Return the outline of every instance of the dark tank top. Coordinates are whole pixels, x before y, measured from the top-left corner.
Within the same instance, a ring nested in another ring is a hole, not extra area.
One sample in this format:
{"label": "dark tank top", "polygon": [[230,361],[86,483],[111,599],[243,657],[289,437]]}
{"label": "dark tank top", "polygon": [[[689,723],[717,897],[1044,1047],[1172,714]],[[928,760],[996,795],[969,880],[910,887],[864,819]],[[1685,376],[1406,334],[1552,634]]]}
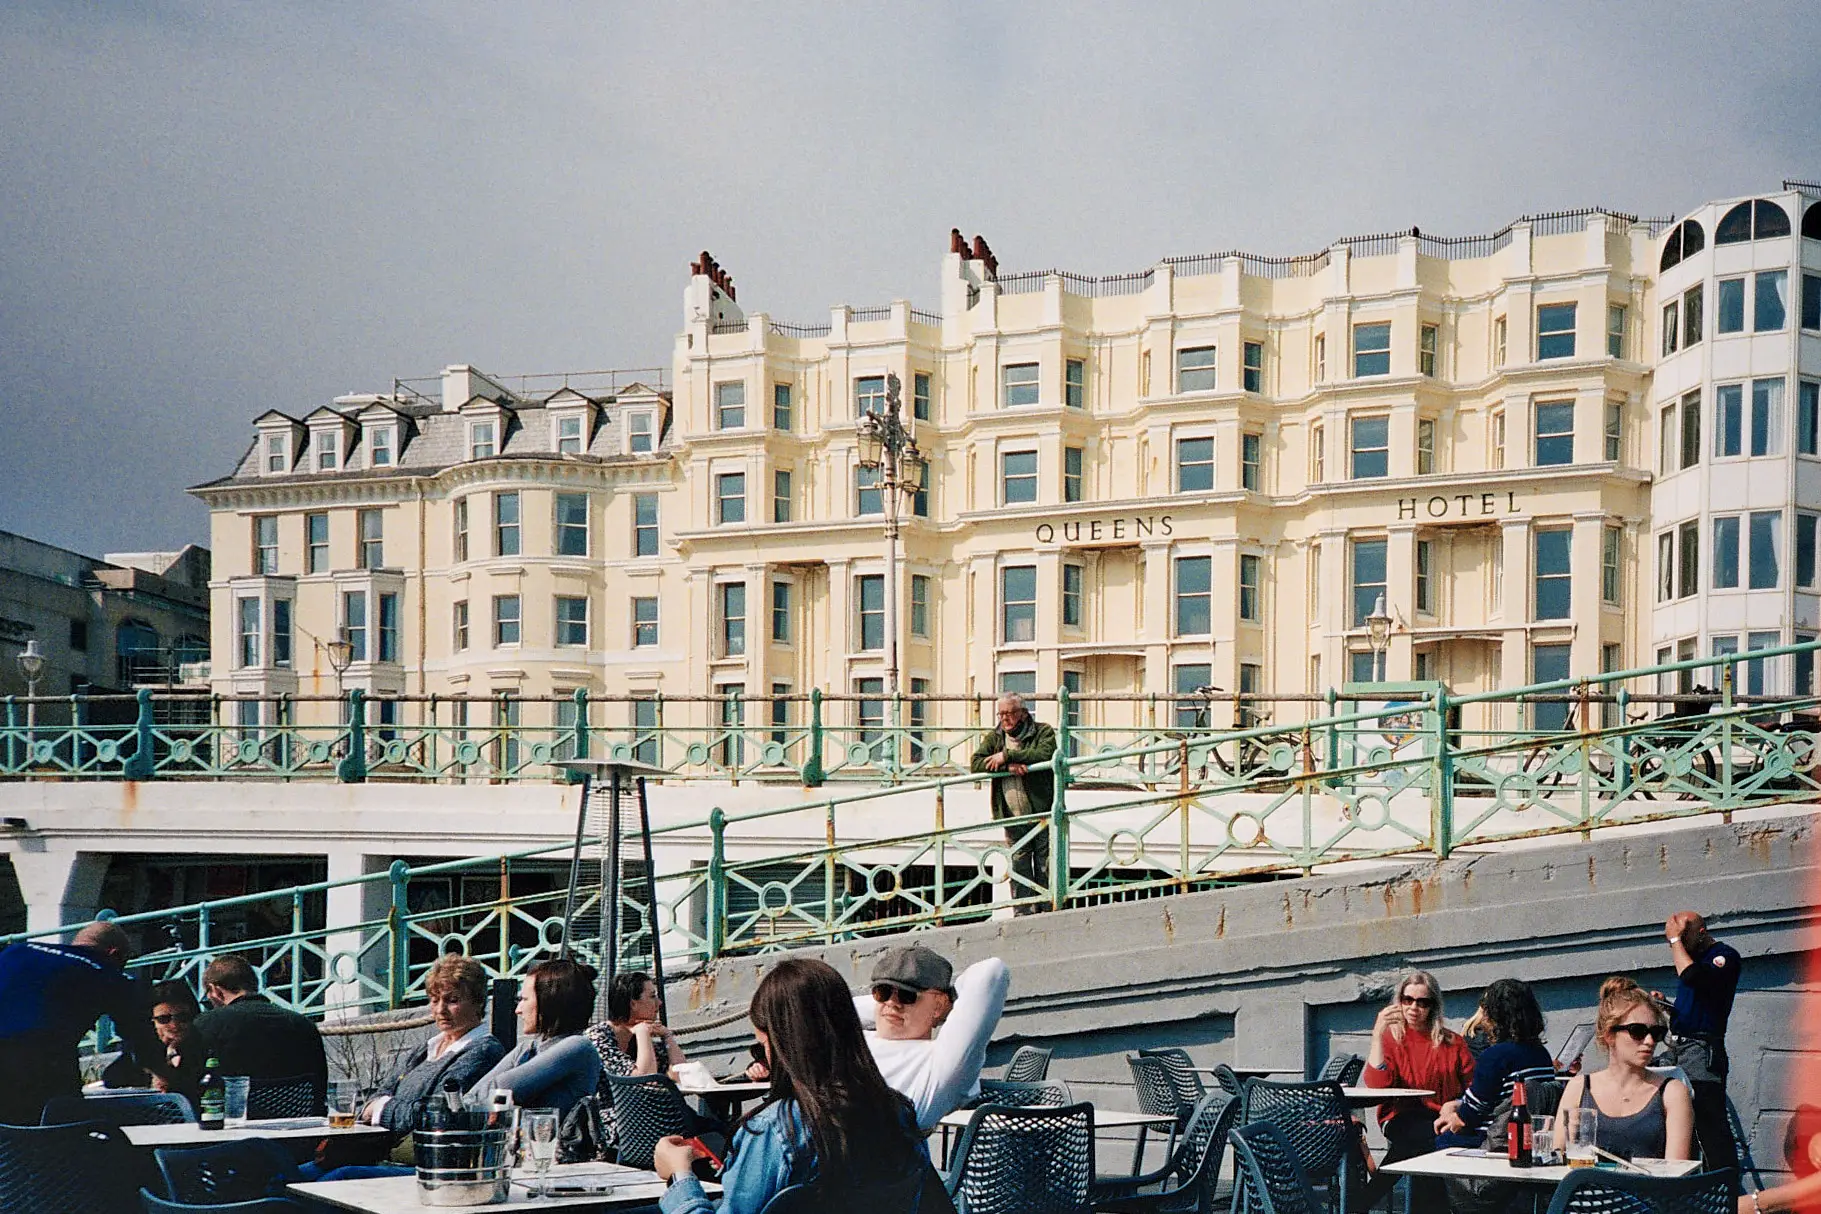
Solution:
{"label": "dark tank top", "polygon": [[1594,1110],[1598,1115],[1597,1144],[1603,1149],[1623,1158],[1663,1158],[1666,1145],[1666,1114],[1663,1093],[1672,1079],[1664,1080],[1644,1107],[1628,1117],[1611,1115],[1598,1107],[1593,1097],[1590,1080],[1584,1085],[1580,1103],[1581,1108]]}

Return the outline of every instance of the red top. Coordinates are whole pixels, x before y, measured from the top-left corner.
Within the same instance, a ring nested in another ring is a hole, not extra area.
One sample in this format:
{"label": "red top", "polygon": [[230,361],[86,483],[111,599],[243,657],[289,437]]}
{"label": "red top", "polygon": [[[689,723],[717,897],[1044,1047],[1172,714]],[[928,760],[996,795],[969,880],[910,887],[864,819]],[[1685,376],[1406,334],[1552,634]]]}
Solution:
{"label": "red top", "polygon": [[1436,1045],[1427,1033],[1404,1032],[1400,1042],[1387,1033],[1383,1040],[1384,1068],[1366,1066],[1363,1073],[1364,1086],[1376,1088],[1401,1087],[1431,1089],[1435,1095],[1421,1098],[1403,1098],[1389,1101],[1377,1106],[1381,1126],[1395,1117],[1419,1116],[1432,1121],[1444,1102],[1457,1099],[1465,1092],[1472,1078],[1474,1062],[1463,1038],[1453,1031],[1444,1030],[1442,1044]]}

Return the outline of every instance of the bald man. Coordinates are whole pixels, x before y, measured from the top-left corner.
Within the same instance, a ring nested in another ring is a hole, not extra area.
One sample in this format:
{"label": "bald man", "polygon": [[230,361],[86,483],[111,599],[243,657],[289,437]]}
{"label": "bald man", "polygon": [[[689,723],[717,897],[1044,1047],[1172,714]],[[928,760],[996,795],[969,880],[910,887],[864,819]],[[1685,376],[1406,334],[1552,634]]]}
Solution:
{"label": "bald man", "polygon": [[[1029,769],[1053,761],[1058,743],[1054,729],[1032,718],[1021,696],[1007,693],[996,704],[997,727],[982,737],[972,757],[971,771],[995,774],[990,786],[991,811],[995,820],[1050,813],[1055,785],[1052,771]],[[1047,892],[1050,882],[1050,849],[1047,822],[1040,819],[1021,822],[1006,829],[1008,847],[1012,849],[1013,897],[1024,900]],[[1015,914],[1030,913],[1043,908],[1028,902],[1015,907]]]}
{"label": "bald man", "polygon": [[110,1017],[136,1063],[154,1073],[175,1080],[151,1020],[148,988],[124,973],[132,950],[126,934],[111,922],[94,922],[80,929],[69,945],[31,941],[0,948],[0,1077],[0,1124],[37,1125],[45,1102],[53,1096],[79,1093],[81,1085],[77,1051],[81,1039],[103,1014]]}

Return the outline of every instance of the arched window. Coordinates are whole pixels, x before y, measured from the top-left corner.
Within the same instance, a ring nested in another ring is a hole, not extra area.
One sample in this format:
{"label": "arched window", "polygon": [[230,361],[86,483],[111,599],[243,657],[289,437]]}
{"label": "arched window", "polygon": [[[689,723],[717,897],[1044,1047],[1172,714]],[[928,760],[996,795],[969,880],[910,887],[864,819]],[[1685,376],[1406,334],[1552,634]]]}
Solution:
{"label": "arched window", "polygon": [[1788,215],[1779,204],[1768,200],[1757,200],[1754,204],[1754,230],[1753,239],[1758,240],[1788,236],[1792,230]]}
{"label": "arched window", "polygon": [[1751,241],[1751,202],[1741,203],[1729,210],[1716,227],[1715,242],[1716,246]]}
{"label": "arched window", "polygon": [[1821,201],[1809,205],[1804,215],[1802,227],[1802,235],[1806,238],[1821,240]]}
{"label": "arched window", "polygon": [[1702,250],[1705,245],[1704,231],[1698,222],[1689,219],[1674,227],[1665,243],[1660,264],[1660,270],[1666,271],[1683,260]]}

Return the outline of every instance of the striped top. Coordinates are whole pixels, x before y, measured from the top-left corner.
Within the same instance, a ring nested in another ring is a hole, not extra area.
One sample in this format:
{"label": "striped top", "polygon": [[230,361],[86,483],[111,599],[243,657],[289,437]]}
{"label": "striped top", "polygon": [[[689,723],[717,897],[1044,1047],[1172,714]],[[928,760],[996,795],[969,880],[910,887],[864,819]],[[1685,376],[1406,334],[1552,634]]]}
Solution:
{"label": "striped top", "polygon": [[1483,1051],[1476,1061],[1471,1084],[1461,1100],[1458,1112],[1465,1124],[1461,1131],[1439,1136],[1437,1147],[1477,1147],[1483,1143],[1485,1129],[1495,1113],[1510,1100],[1515,1084],[1520,1081],[1528,1083],[1552,1080],[1554,1076],[1553,1060],[1540,1042],[1500,1042]]}

